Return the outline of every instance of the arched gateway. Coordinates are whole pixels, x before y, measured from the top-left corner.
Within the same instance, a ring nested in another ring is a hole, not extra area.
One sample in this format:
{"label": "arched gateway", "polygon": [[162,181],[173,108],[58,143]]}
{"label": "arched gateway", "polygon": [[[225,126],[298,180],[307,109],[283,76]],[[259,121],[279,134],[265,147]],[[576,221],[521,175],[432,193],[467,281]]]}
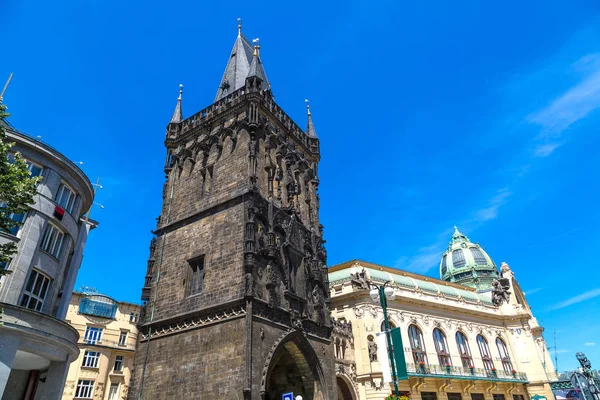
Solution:
{"label": "arched gateway", "polygon": [[320,362],[312,347],[302,333],[295,331],[284,337],[276,347],[266,366],[266,377],[263,381],[261,392],[263,400],[280,400],[284,393],[293,392],[294,396],[301,395],[304,400],[325,400],[323,374]]}

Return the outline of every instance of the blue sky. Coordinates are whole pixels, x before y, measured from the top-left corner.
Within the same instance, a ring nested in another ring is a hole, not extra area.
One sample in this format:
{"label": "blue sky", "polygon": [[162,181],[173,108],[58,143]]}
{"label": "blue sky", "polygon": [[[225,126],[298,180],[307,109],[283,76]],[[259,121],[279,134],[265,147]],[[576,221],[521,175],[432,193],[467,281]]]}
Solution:
{"label": "blue sky", "polygon": [[42,2],[5,0],[1,7],[0,24],[3,46],[0,80],[16,73],[5,98],[15,126],[54,146],[75,161],[84,161],[83,168],[93,181],[99,176],[104,187],[96,198],[106,209],[93,208],[92,216],[102,222],[89,239],[76,287],[86,284],[117,299],[139,302],[151,233],[160,210],[164,155],[164,130],[175,105],[179,83],[185,84],[183,114],[188,117],[212,102],[236,34],[236,18],[243,17],[245,35],[260,38],[262,59],[278,103],[303,127],[305,122],[304,98],[311,100],[315,126],[321,140],[321,218],[324,225],[330,265],[357,258],[437,277],[440,258],[455,224],[474,241],[480,243],[497,263],[509,262],[545,330],[550,347],[556,329],[559,370],[576,367],[575,351],[584,351],[596,367],[600,366],[600,324],[594,314],[600,307],[598,182],[600,103],[600,6],[597,1],[463,2],[355,2],[184,2],[130,1]]}

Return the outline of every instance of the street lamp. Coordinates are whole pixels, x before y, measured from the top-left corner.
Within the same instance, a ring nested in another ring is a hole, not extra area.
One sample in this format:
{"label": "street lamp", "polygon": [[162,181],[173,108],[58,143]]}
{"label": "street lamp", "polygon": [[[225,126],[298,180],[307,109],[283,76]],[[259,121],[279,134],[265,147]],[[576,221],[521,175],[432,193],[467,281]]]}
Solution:
{"label": "street lamp", "polygon": [[387,281],[382,285],[378,285],[369,281],[368,283],[372,288],[369,293],[371,298],[375,302],[379,301],[383,311],[385,328],[385,334],[387,342],[388,352],[388,356],[390,361],[392,372],[392,377],[394,384],[395,394],[397,398],[399,395],[398,386],[395,363],[390,335],[390,330],[387,312],[387,300],[392,300],[395,296],[394,289],[388,285],[391,281]]}

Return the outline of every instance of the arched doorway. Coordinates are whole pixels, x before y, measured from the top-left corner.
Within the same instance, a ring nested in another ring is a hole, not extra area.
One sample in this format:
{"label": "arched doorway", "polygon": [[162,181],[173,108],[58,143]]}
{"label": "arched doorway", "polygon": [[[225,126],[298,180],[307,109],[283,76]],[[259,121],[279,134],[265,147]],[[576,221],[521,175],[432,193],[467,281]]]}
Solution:
{"label": "arched doorway", "polygon": [[293,392],[294,396],[301,395],[304,400],[326,400],[324,395],[323,378],[319,360],[307,340],[301,335],[296,335],[292,333],[279,344],[273,355],[269,364],[264,390],[265,395],[264,400],[277,400],[281,399],[284,393]]}
{"label": "arched doorway", "polygon": [[337,376],[336,379],[337,386],[338,400],[354,400],[354,396],[352,395],[353,391],[349,386],[347,382],[341,376]]}

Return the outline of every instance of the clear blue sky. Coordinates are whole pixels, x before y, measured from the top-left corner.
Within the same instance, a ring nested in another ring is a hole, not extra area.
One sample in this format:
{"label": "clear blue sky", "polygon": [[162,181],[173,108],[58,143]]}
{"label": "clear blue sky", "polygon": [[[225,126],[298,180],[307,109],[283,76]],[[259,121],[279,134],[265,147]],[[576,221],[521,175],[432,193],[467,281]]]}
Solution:
{"label": "clear blue sky", "polygon": [[597,1],[411,2],[389,1],[213,2],[101,1],[97,0],[45,2],[5,0],[0,7],[0,34],[3,40],[0,80],[16,73],[5,98],[14,124],[20,130],[37,135],[75,161],[84,161],[83,169],[93,181],[99,175],[104,188],[96,198],[106,209],[94,208],[92,215],[102,223],[89,239],[76,287],[86,284],[117,299],[138,302],[145,273],[151,230],[160,211],[163,174],[165,127],[174,109],[179,83],[185,84],[184,115],[189,116],[212,102],[236,34],[236,18],[242,16],[247,37],[260,37],[264,64],[277,101],[301,126],[305,126],[304,98],[310,98],[316,128],[321,140],[321,218],[324,225],[330,265],[356,258],[438,277],[439,256],[445,249],[454,224],[488,251],[498,265],[505,260],[512,267],[552,345],[552,331],[557,330],[559,370],[576,367],[574,352],[585,351],[595,367],[600,367],[600,272],[598,260],[600,215],[598,211],[600,142],[600,6]]}

